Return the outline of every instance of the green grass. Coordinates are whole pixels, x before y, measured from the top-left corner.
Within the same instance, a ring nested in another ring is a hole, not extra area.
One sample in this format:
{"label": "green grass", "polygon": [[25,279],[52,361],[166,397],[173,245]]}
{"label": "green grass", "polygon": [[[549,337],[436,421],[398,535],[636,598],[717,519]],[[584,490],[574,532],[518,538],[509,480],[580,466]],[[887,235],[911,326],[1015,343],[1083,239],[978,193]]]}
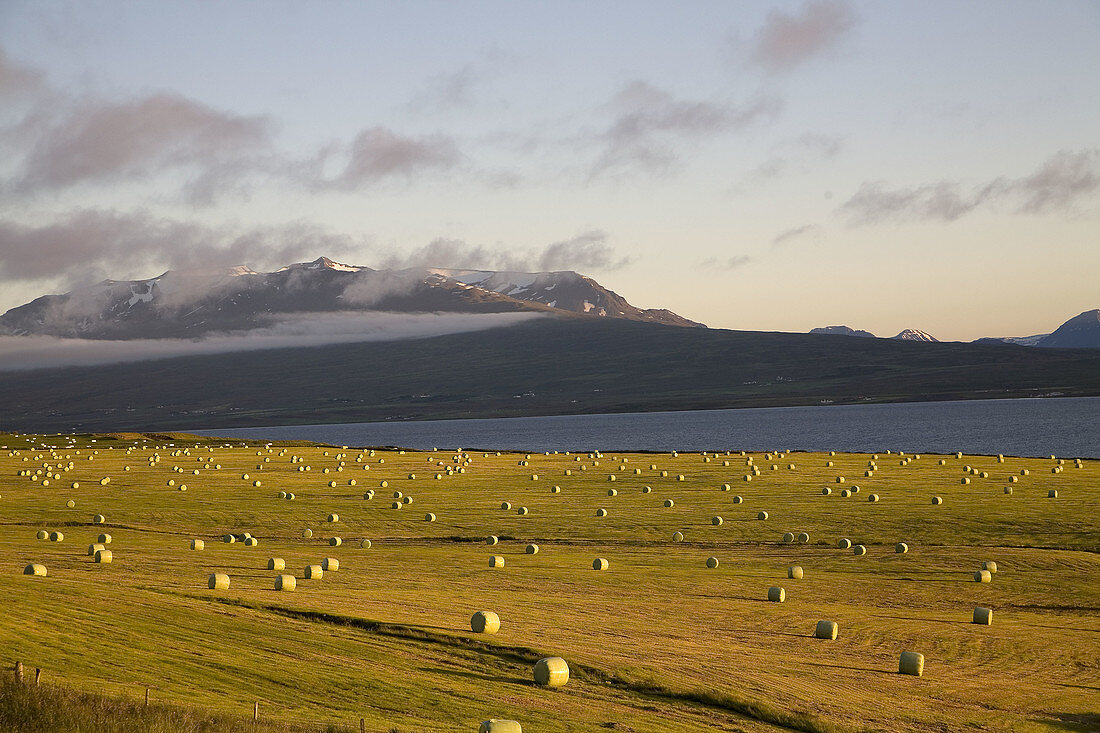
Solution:
{"label": "green grass", "polygon": [[[1100,462],[1067,460],[1060,474],[1049,459],[923,456],[903,464],[897,454],[879,454],[873,477],[863,477],[870,454],[752,456],[762,474],[745,483],[746,457],[657,454],[541,455],[471,453],[466,472],[434,479],[454,453],[380,451],[357,462],[358,451],[329,446],[275,445],[272,449],[182,435],[81,437],[54,457],[38,443],[66,443],[65,437],[0,436],[0,549],[9,569],[0,573],[0,595],[11,600],[0,623],[0,647],[63,687],[134,700],[149,686],[160,703],[236,720],[247,718],[256,700],[265,721],[292,726],[357,728],[362,717],[371,731],[472,731],[487,717],[518,718],[528,732],[626,730],[638,733],[741,730],[1086,730],[1095,729],[1100,666]],[[561,690],[541,690],[530,681],[533,662],[550,654],[568,659],[573,679]],[[282,557],[299,582],[295,593],[275,593],[268,557]],[[501,614],[501,633],[485,637],[469,633],[469,616],[482,608]],[[926,656],[924,678],[898,676],[896,657],[907,649]],[[84,552],[100,532],[112,533],[113,564],[97,565]],[[326,557],[339,558],[342,567],[319,581],[303,580],[302,569]],[[17,473],[65,463],[74,465],[45,487]],[[841,632],[834,643],[811,638],[821,618],[836,620]],[[975,584],[970,576],[984,559],[998,562],[992,585]],[[247,531],[259,538],[258,547],[222,543],[221,534]],[[993,627],[969,624],[976,604],[995,608]],[[863,558],[835,547],[839,536],[869,547]],[[212,571],[232,576],[227,592],[205,587]],[[61,544],[34,539],[39,528],[65,532]],[[770,584],[787,588],[785,604],[765,601]],[[46,578],[20,575],[30,561],[48,566]],[[785,531],[810,533],[806,545],[781,543]],[[415,499],[400,510],[389,509],[395,489]],[[530,508],[527,517],[499,509],[502,501]],[[786,579],[791,563],[805,568],[804,580]],[[590,569],[595,556],[610,560],[606,573]],[[507,558],[503,570],[488,567],[492,553]],[[202,553],[187,549],[192,537],[207,541]],[[846,499],[838,491],[854,484],[862,491]],[[490,533],[505,538],[495,547],[483,544]],[[106,527],[89,523],[96,512],[107,517]],[[717,570],[704,567],[710,554],[722,561]],[[524,554],[527,542],[540,544],[539,555]],[[276,498],[279,490],[295,492],[294,502]],[[893,553],[898,541],[909,543],[909,554]],[[966,464],[990,477],[962,473]]]}

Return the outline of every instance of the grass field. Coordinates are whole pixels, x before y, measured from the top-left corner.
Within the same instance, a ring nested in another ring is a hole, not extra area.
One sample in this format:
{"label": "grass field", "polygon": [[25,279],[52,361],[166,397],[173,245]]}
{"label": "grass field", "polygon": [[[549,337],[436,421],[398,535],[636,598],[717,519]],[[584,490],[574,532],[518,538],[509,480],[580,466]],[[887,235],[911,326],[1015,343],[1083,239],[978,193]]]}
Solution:
{"label": "grass field", "polygon": [[[186,435],[0,436],[0,597],[9,598],[0,621],[0,648],[50,682],[136,700],[150,687],[153,700],[244,720],[259,702],[261,725],[359,728],[361,718],[369,731],[475,731],[489,717],[517,719],[528,732],[619,730],[650,733],[795,730],[1098,730],[1100,719],[1100,462],[987,456],[776,454],[544,454],[369,451],[297,444],[232,444]],[[571,681],[561,690],[534,686],[531,667],[542,656],[561,656],[570,663]],[[282,558],[298,582],[295,592],[276,592],[268,558]],[[473,634],[468,619],[483,608],[500,614],[499,634]],[[110,533],[113,562],[100,565],[85,553],[100,533]],[[924,677],[896,673],[903,650],[925,654]],[[340,569],[307,581],[304,567],[336,557]],[[812,638],[820,618],[840,625],[835,642]],[[995,609],[991,627],[970,623],[976,605]],[[998,563],[990,584],[973,581],[984,560]],[[228,590],[208,589],[209,573],[229,574]],[[255,536],[256,546],[221,541],[225,533]],[[842,537],[868,548],[863,557],[836,545]],[[29,562],[47,566],[46,578],[21,574]],[[35,539],[38,529],[65,533],[62,542]],[[772,585],[786,589],[785,603],[766,601]],[[785,532],[809,534],[806,543],[782,541]],[[786,577],[791,564],[805,569],[801,580]],[[392,509],[396,490],[413,500]],[[490,555],[504,556],[504,568],[490,568]],[[610,563],[606,572],[591,568],[600,556]],[[202,552],[189,549],[192,538],[206,541]]]}

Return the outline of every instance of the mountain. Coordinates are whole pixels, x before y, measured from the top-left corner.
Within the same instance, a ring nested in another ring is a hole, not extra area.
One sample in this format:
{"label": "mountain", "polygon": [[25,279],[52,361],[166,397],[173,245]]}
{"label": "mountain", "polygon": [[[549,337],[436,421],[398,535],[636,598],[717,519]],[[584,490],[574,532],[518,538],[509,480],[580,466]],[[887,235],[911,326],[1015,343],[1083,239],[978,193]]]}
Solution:
{"label": "mountain", "polygon": [[1093,309],[1082,313],[1070,319],[1049,335],[1039,341],[1037,345],[1044,348],[1100,348],[1100,309]]}
{"label": "mountain", "polygon": [[745,332],[674,327],[617,318],[533,318],[511,326],[418,339],[198,355],[131,363],[0,372],[0,429],[24,432],[205,429],[236,426],[624,412],[989,398],[1100,395],[1100,350],[1033,349],[959,343],[914,343],[892,339],[822,338],[806,334]]}
{"label": "mountain", "polygon": [[664,309],[639,309],[592,279],[575,272],[511,273],[421,268],[382,270],[344,264],[322,257],[312,262],[293,264],[265,274],[241,266],[219,270],[169,271],[153,279],[132,281],[106,281],[60,295],[43,296],[0,316],[0,332],[16,335],[41,335],[93,339],[193,338],[214,332],[245,331],[275,325],[283,314],[352,311],[492,313],[527,311],[642,321],[681,326],[703,326]]}
{"label": "mountain", "polygon": [[891,338],[896,340],[926,342],[938,342],[938,340],[926,332],[914,329],[906,329]]}
{"label": "mountain", "polygon": [[820,327],[812,329],[809,333],[812,334],[838,335],[875,338],[873,333],[863,330],[856,330],[844,325],[837,325],[835,326]]}
{"label": "mountain", "polygon": [[1047,338],[1050,334],[1040,334],[1024,337],[985,337],[974,340],[972,343],[981,344],[987,344],[1002,343],[1026,346],[1037,346],[1043,339]]}

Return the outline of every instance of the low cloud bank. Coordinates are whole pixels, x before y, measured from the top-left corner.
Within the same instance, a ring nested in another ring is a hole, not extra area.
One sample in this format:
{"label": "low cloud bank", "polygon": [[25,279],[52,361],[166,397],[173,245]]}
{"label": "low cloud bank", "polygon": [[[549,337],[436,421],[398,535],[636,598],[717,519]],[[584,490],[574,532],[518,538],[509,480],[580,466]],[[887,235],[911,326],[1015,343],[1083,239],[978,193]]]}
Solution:
{"label": "low cloud bank", "polygon": [[534,313],[501,313],[479,314],[439,313],[414,314],[374,312],[368,313],[291,314],[274,326],[237,333],[214,334],[197,340],[171,339],[116,341],[59,338],[39,336],[0,336],[0,371],[14,371],[54,367],[99,365],[231,352],[424,338],[510,326],[542,316]]}

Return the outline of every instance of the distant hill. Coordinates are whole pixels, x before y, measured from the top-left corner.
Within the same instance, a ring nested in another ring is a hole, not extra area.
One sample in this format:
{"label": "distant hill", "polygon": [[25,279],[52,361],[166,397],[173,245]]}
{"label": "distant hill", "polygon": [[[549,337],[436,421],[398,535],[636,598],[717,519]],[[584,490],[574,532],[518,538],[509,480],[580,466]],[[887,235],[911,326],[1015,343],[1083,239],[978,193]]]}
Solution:
{"label": "distant hill", "polygon": [[270,273],[260,273],[243,266],[219,270],[171,271],[145,281],[107,281],[59,295],[45,295],[0,316],[0,333],[94,339],[196,338],[213,332],[234,332],[269,327],[287,313],[322,313],[356,311],[479,313],[531,311],[553,314],[642,321],[680,326],[703,326],[667,310],[638,308],[591,278],[572,271],[529,273],[432,269],[376,270],[366,267],[342,264],[321,256],[313,262],[292,264]]}
{"label": "distant hill", "polygon": [[874,338],[876,336],[872,333],[864,330],[856,330],[844,325],[833,325],[835,326],[820,327],[812,329],[809,334],[837,335]]}
{"label": "distant hill", "polygon": [[935,343],[939,340],[924,331],[913,329],[906,329],[891,338],[898,340]]}
{"label": "distant hill", "polygon": [[1100,309],[1093,309],[1082,313],[1070,319],[1049,335],[1038,342],[1038,346],[1044,348],[1100,348]]}

